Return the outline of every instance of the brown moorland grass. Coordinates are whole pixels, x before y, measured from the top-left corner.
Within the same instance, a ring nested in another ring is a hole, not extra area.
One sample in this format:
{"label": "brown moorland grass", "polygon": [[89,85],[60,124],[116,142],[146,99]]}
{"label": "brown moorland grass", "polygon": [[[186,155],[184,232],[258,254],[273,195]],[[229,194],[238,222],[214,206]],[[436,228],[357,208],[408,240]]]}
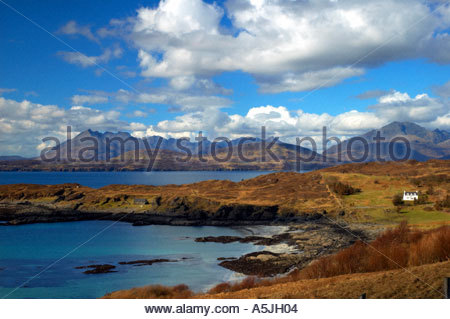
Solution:
{"label": "brown moorland grass", "polygon": [[[108,294],[103,297],[109,299],[133,299],[140,298],[144,299],[165,298],[191,298],[212,299],[241,298],[264,299],[268,298],[277,299],[302,298],[358,298],[362,293],[366,293],[368,298],[443,298],[443,277],[450,277],[450,261],[430,264],[402,269],[360,274],[350,274],[318,279],[307,279],[290,282],[279,283],[267,286],[250,287],[237,290],[193,295],[184,284],[171,288],[159,286],[149,286],[118,291]],[[233,286],[225,282],[224,286]]]}
{"label": "brown moorland grass", "polygon": [[388,230],[368,245],[359,241],[350,247],[341,251],[334,255],[321,258],[302,270],[290,275],[295,278],[308,279],[330,277],[344,274],[372,272],[409,267],[438,262],[447,261],[450,257],[450,226],[443,226],[438,228],[425,231],[415,230],[409,227],[406,222],[402,222],[398,227]]}
{"label": "brown moorland grass", "polygon": [[290,299],[297,298],[301,299],[312,298],[359,298],[362,293],[366,293],[368,298],[381,298],[386,299],[395,298],[399,299],[410,298],[418,299],[421,298],[435,298],[440,299],[444,297],[443,292],[443,277],[450,277],[450,261],[407,268],[406,270],[400,269],[378,272],[359,274],[350,274],[318,279],[307,279],[275,284],[276,285],[255,287],[251,289],[245,289],[233,292],[227,292],[215,294],[205,294],[193,296],[194,298],[215,299],[229,299],[233,298],[242,299]]}
{"label": "brown moorland grass", "polygon": [[[450,210],[448,196],[450,192],[450,160],[431,160],[426,162],[398,162],[346,164],[334,167],[301,174],[293,172],[281,172],[264,175],[238,182],[210,180],[192,184],[156,186],[138,185],[111,185],[97,189],[90,188],[76,184],[44,185],[21,184],[11,185],[0,185],[0,202],[5,203],[25,202],[34,205],[42,205],[65,209],[75,206],[79,212],[100,212],[117,213],[130,212],[139,213],[149,211],[159,214],[181,210],[181,214],[201,211],[211,216],[225,205],[278,206],[278,214],[300,215],[327,212],[328,216],[337,216],[351,223],[366,223],[395,224],[402,220],[407,220],[414,225],[440,222],[450,224]],[[432,187],[427,203],[403,206],[398,212],[392,202],[392,197],[406,190],[418,190],[423,194]],[[133,201],[137,198],[147,200],[148,205],[136,205]],[[338,215],[345,211],[345,216]]]}
{"label": "brown moorland grass", "polygon": [[[388,230],[369,244],[358,241],[353,245],[333,255],[320,258],[301,270],[295,270],[286,276],[273,279],[252,280],[252,286],[250,287],[242,282],[244,289],[267,286],[307,279],[315,279],[332,277],[347,274],[365,273],[383,271],[448,261],[450,257],[450,225],[424,231],[410,228],[406,222],[402,222],[396,228]],[[231,285],[222,283],[210,290],[210,294],[238,291],[241,283]]]}
{"label": "brown moorland grass", "polygon": [[103,297],[103,299],[118,299],[116,298],[125,299],[186,299],[192,297],[194,294],[187,285],[182,284],[172,287],[168,287],[160,285],[153,285],[126,290],[116,291],[108,294]]}

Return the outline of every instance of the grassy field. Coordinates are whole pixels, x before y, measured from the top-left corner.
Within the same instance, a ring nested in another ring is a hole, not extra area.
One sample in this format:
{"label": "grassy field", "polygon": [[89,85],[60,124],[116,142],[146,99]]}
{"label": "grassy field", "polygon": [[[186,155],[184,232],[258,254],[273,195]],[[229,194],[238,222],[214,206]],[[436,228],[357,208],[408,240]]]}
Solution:
{"label": "grassy field", "polygon": [[[410,167],[414,170],[406,174],[401,168],[408,167],[406,163],[396,172],[382,172],[392,167],[383,167],[383,164],[371,164],[379,166],[378,170],[366,172],[362,169],[358,172],[339,172],[326,170],[321,173],[325,181],[339,181],[361,190],[360,192],[346,196],[336,196],[341,209],[349,213],[345,218],[351,222],[366,222],[384,224],[396,224],[405,219],[410,224],[422,227],[432,227],[450,223],[450,213],[448,209],[435,209],[434,204],[449,194],[450,186],[449,180],[450,176],[448,168],[444,167],[440,169],[431,165],[427,166],[420,163],[421,167]],[[410,202],[397,207],[391,202],[395,194],[403,194],[403,191],[419,191],[422,196],[431,190],[432,194],[425,195],[429,198],[427,202],[419,205]],[[437,175],[446,177],[434,182],[431,178]]]}

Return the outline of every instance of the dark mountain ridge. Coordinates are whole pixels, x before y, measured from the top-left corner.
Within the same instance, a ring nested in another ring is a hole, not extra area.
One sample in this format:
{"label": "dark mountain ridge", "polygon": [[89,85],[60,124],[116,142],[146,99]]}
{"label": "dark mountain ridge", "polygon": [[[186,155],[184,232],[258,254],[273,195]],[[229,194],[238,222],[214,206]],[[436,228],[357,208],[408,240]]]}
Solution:
{"label": "dark mountain ridge", "polygon": [[[393,122],[377,130],[372,130],[356,138],[353,143],[351,138],[340,143],[340,151],[338,145],[334,145],[328,148],[324,153],[327,157],[336,159],[340,156],[343,161],[350,161],[354,158],[363,158],[364,154],[364,145],[356,140],[361,137],[367,142],[369,151],[365,161],[388,160],[402,159],[408,154],[407,146],[404,140],[408,141],[410,148],[410,154],[407,159],[412,159],[420,161],[425,161],[429,159],[450,159],[450,132],[443,130],[436,129],[432,131],[411,122]],[[378,140],[379,148],[377,151],[377,135],[384,140]]]}

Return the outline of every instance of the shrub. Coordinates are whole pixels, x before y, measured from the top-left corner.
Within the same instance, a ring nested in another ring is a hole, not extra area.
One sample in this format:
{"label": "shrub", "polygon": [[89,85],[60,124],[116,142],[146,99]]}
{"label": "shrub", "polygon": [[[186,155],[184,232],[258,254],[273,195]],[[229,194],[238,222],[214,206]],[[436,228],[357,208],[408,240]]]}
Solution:
{"label": "shrub", "polygon": [[256,277],[252,276],[248,277],[247,277],[241,281],[233,284],[227,283],[221,283],[212,288],[207,292],[210,294],[216,294],[226,292],[232,292],[241,290],[246,289],[254,288],[258,285],[263,285],[263,281],[258,280]]}
{"label": "shrub", "polygon": [[351,195],[356,193],[361,192],[361,190],[357,188],[355,188],[347,184],[345,184],[341,182],[336,182],[329,184],[330,190],[339,195]]}
{"label": "shrub", "polygon": [[426,185],[432,186],[433,185],[439,185],[450,182],[450,178],[448,175],[444,174],[438,174],[436,175],[429,175],[418,178],[413,178],[409,181],[415,185],[419,187]]}
{"label": "shrub", "polygon": [[414,204],[416,205],[420,205],[425,204],[428,202],[428,195],[424,194],[419,194],[419,198],[416,200],[414,200]]}
{"label": "shrub", "polygon": [[247,277],[243,280],[240,282],[233,285],[232,284],[231,291],[236,291],[245,289],[249,289],[255,287],[257,282],[257,278],[252,276],[253,277]]}
{"label": "shrub", "polygon": [[448,208],[450,208],[450,195],[447,195],[445,199],[437,202],[435,204],[435,208],[436,210],[440,210]]}
{"label": "shrub", "polygon": [[321,258],[316,261],[296,274],[296,278],[303,279],[308,279],[329,277],[343,274],[347,274],[359,272],[371,272],[387,270],[438,262],[445,261],[450,258],[450,226],[444,226],[436,229],[423,232],[411,230],[404,221],[397,228],[387,231],[375,240],[369,244],[358,242],[348,248],[341,251],[334,255]]}
{"label": "shrub", "polygon": [[212,288],[207,292],[210,294],[216,294],[220,293],[227,292],[231,291],[231,284],[227,283],[228,282],[225,282],[218,284]]}
{"label": "shrub", "polygon": [[394,195],[394,196],[392,200],[393,205],[395,206],[399,206],[404,204],[403,198],[402,194],[398,194]]}
{"label": "shrub", "polygon": [[435,191],[434,192],[434,187],[432,185],[427,189],[426,194],[429,195],[434,195]]}

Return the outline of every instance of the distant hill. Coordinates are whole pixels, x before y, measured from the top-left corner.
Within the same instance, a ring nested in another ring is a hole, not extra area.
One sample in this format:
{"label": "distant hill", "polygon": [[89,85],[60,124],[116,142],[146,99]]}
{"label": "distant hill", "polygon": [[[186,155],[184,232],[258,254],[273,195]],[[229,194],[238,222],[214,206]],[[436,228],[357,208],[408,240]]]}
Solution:
{"label": "distant hill", "polygon": [[[153,136],[142,139],[134,137],[127,132],[102,132],[87,130],[73,137],[70,144],[67,141],[45,153],[46,159],[56,159],[59,151],[59,160],[41,161],[40,157],[31,160],[16,156],[0,156],[0,170],[21,170],[90,171],[147,170],[149,162],[148,147],[153,152],[159,142],[160,149],[152,169],[163,170],[297,170],[297,157],[301,159],[301,169],[305,170],[321,168],[354,161],[363,157],[365,151],[360,142],[351,143],[351,139],[343,141],[340,149],[334,144],[323,155],[306,148],[279,141],[270,149],[278,160],[274,160],[266,151],[266,160],[262,161],[262,139],[247,140],[237,139],[230,141],[233,147],[232,153],[228,155],[228,144],[222,141],[215,145],[216,154],[211,153],[213,142],[205,139],[200,150],[198,141],[183,140],[180,148],[176,139]],[[389,155],[389,143],[396,138],[406,138],[411,146],[411,152],[408,158],[423,161],[431,159],[450,159],[450,132],[438,129],[429,130],[414,123],[404,122],[394,122],[377,130],[370,131],[356,138],[363,138],[368,144],[369,153],[365,161],[377,161],[377,148],[374,138],[378,133],[385,139],[380,144],[380,156],[382,160],[390,160],[403,159],[405,154],[404,142],[395,143],[393,148],[394,158]],[[96,158],[94,150],[88,149],[96,144],[98,151]],[[176,160],[185,159],[188,153],[192,154],[188,162]],[[106,145],[110,139],[109,161]],[[241,157],[238,152],[240,142],[242,142]],[[346,148],[351,145],[351,157]],[[270,144],[271,138],[265,143]]]}
{"label": "distant hill", "polygon": [[[389,153],[389,144],[393,139],[401,137],[409,141],[411,148],[411,152],[409,159],[424,161],[431,159],[450,159],[450,132],[438,129],[431,131],[414,123],[406,122],[393,122],[377,130],[370,131],[360,136],[368,142],[368,146],[369,152],[366,161],[373,161],[377,160],[377,154],[375,138],[379,132],[381,137],[386,139],[380,142],[380,158],[384,160],[394,160],[399,158],[403,158],[406,154],[404,143],[400,142],[393,144],[392,150],[395,158],[392,158]],[[364,149],[362,143],[356,141],[351,144],[351,157],[348,151],[349,144],[351,139],[342,142],[340,152],[337,145],[330,146],[324,154],[329,158],[339,158],[339,154],[343,161],[350,161],[354,158],[362,158],[364,154]]]}
{"label": "distant hill", "polygon": [[0,161],[13,161],[22,160],[26,160],[27,158],[20,156],[15,155],[11,156],[0,156]]}
{"label": "distant hill", "polygon": [[[296,161],[298,156],[302,159],[315,158],[304,167],[304,169],[328,166],[333,164],[324,162],[322,156],[310,149],[278,141],[270,150],[275,154],[275,159],[266,151],[266,159],[262,160],[262,140],[257,138],[251,140],[243,138],[228,141],[232,146],[232,153],[227,161],[221,161],[228,157],[228,143],[222,140],[214,145],[212,141],[205,139],[200,147],[198,142],[185,140],[177,144],[177,139],[171,138],[167,139],[157,136],[147,137],[143,139],[134,137],[126,132],[113,133],[109,132],[102,133],[90,130],[86,130],[71,139],[71,143],[65,142],[45,153],[45,158],[50,159],[56,158],[58,151],[60,160],[52,162],[58,170],[63,169],[62,164],[71,168],[78,166],[94,165],[113,166],[114,171],[120,164],[122,169],[133,170],[141,170],[149,160],[147,147],[154,151],[158,144],[160,149],[154,168],[164,170],[260,170],[296,170]],[[96,153],[88,148],[95,145],[98,150],[96,160],[83,163],[83,159],[93,159]],[[177,161],[176,158],[186,158],[189,152],[191,158],[189,162]],[[239,157],[239,144],[242,144],[241,151],[243,156]],[[108,155],[107,144],[110,144],[109,155],[109,162]],[[271,144],[271,139],[266,141],[266,145]],[[213,147],[216,152],[212,153]]]}
{"label": "distant hill", "polygon": [[[120,132],[116,133],[108,132],[103,133],[87,129],[71,139],[71,144],[66,141],[46,153],[46,158],[54,158],[59,150],[61,160],[66,160],[70,158],[77,160],[81,158],[92,158],[95,154],[93,150],[83,150],[98,143],[96,148],[98,149],[97,160],[100,161],[107,160],[108,156],[107,146],[109,143],[109,158],[111,159],[128,152],[133,152],[137,149],[145,152],[146,146],[152,149],[156,148],[160,139],[161,139],[159,147],[161,150],[165,150],[177,152],[183,151],[177,144],[177,139],[171,138],[166,139],[158,136],[151,136],[144,139],[134,137],[127,132]],[[183,149],[187,149],[193,154],[199,154],[199,143],[196,141],[190,141],[186,140],[181,143]],[[201,144],[200,154],[210,154],[212,142],[206,139]],[[227,146],[227,142],[221,141],[215,146],[217,150]],[[233,146],[237,145],[241,139],[236,139],[231,141]],[[93,142],[95,138],[96,142]],[[80,151],[83,151],[81,155]]]}

